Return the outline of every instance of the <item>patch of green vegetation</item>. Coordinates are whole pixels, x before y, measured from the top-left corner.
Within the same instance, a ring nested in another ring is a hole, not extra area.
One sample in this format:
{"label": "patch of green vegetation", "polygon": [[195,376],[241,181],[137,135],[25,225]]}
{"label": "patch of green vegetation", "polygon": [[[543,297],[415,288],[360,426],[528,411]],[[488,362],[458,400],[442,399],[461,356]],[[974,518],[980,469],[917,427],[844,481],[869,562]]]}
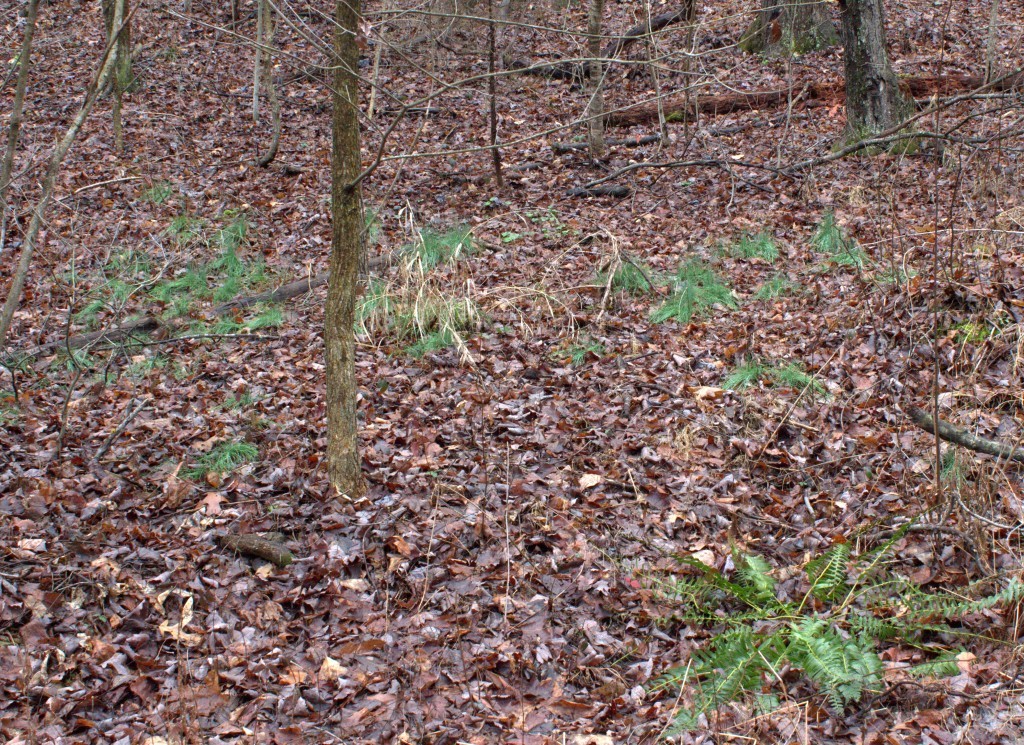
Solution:
{"label": "patch of green vegetation", "polygon": [[437,329],[426,333],[415,342],[405,347],[404,352],[413,358],[420,358],[428,354],[443,350],[452,346],[455,342],[454,335],[450,329]]}
{"label": "patch of green vegetation", "polygon": [[522,238],[522,234],[514,231],[505,231],[500,234],[500,239],[503,244],[509,244],[514,242]]}
{"label": "patch of green vegetation", "polygon": [[5,397],[0,400],[0,426],[8,427],[14,424],[20,416],[20,410],[13,397]]}
{"label": "patch of green vegetation", "polygon": [[545,210],[541,211],[530,211],[526,213],[527,219],[532,223],[540,226],[542,234],[544,238],[553,240],[564,237],[576,232],[564,224],[557,211],[554,207],[549,207]]}
{"label": "patch of green vegetation", "polygon": [[772,264],[779,258],[779,249],[773,237],[768,232],[762,232],[755,235],[744,235],[731,246],[730,253],[735,257],[748,259],[758,258]]}
{"label": "patch of green vegetation", "polygon": [[940,477],[942,481],[947,487],[962,488],[967,484],[968,464],[956,448],[949,447],[942,454],[940,466]]}
{"label": "patch of green vegetation", "polygon": [[587,338],[580,338],[566,348],[565,351],[572,365],[577,366],[582,364],[591,358],[598,359],[604,356],[606,350],[603,344],[593,339]]}
{"label": "patch of green vegetation", "polygon": [[734,390],[744,390],[763,380],[773,387],[790,388],[799,391],[807,390],[811,395],[824,396],[828,393],[823,384],[818,380],[804,371],[803,366],[795,362],[782,365],[769,365],[756,360],[748,360],[733,371],[723,382],[723,388]]}
{"label": "patch of green vegetation", "polygon": [[256,331],[256,330],[280,327],[284,322],[284,316],[282,308],[278,305],[256,305],[258,311],[256,315],[247,319],[241,319],[230,317],[222,317],[211,327],[211,334],[237,334]]}
{"label": "patch of green vegetation", "polygon": [[773,704],[772,692],[782,681],[778,672],[787,668],[807,676],[837,713],[884,689],[884,665],[878,653],[883,644],[899,641],[933,657],[915,671],[921,675],[944,675],[959,672],[947,641],[950,636],[975,637],[969,629],[953,626],[997,606],[1012,607],[1024,597],[1024,584],[1017,578],[1001,583],[1001,589],[982,591],[982,584],[959,589],[957,593],[927,593],[889,567],[896,546],[912,528],[908,523],[882,546],[854,557],[850,542],[836,543],[805,566],[803,587],[782,589],[778,576],[793,577],[793,571],[776,571],[761,555],[733,553],[734,572],[730,576],[690,556],[679,559],[692,573],[674,578],[648,577],[659,599],[674,607],[667,620],[708,628],[711,634],[685,664],[669,670],[657,679],[651,688],[689,689],[691,705],[679,711],[669,736],[697,728],[700,718],[729,703],[744,700],[761,711]]}
{"label": "patch of green vegetation", "polygon": [[144,356],[140,359],[136,359],[130,364],[126,370],[126,374],[133,379],[142,379],[148,377],[153,371],[165,369],[169,361],[167,356],[160,354],[149,356]]}
{"label": "patch of green vegetation", "polygon": [[377,277],[371,279],[364,294],[359,300],[356,310],[356,325],[362,335],[371,336],[371,329],[386,326],[392,314],[396,309],[396,302],[389,293],[387,283],[381,279]]}
{"label": "patch of green vegetation", "polygon": [[[637,295],[648,294],[655,289],[652,283],[656,275],[650,268],[643,264],[638,264],[631,261],[626,261],[618,264],[611,279],[611,287],[613,291]],[[598,278],[599,284],[604,285],[608,282],[607,272],[602,272]]]}
{"label": "patch of green vegetation", "polygon": [[441,264],[455,261],[473,252],[474,244],[471,228],[459,227],[450,230],[442,234],[428,229],[420,230],[417,241],[406,246],[401,250],[417,265],[424,271],[428,271]]}
{"label": "patch of green vegetation", "polygon": [[878,273],[877,278],[881,284],[900,287],[908,283],[910,279],[917,275],[917,271],[911,268],[905,269],[901,267],[890,266]]}
{"label": "patch of green vegetation", "polygon": [[141,192],[141,197],[143,200],[154,204],[161,205],[168,201],[176,193],[174,188],[169,182],[156,182]]}
{"label": "patch of green vegetation", "polygon": [[83,348],[73,349],[69,353],[66,348],[61,348],[50,365],[50,370],[57,370],[64,369],[69,371],[82,370],[92,370],[97,364],[96,359]]}
{"label": "patch of green vegetation", "polygon": [[662,305],[651,314],[652,320],[657,323],[673,320],[687,324],[695,314],[702,314],[717,306],[732,310],[738,307],[736,300],[731,290],[712,271],[699,261],[691,260],[680,267],[672,286],[672,294]]}
{"label": "patch of green vegetation", "polygon": [[241,395],[229,394],[220,407],[227,411],[237,412],[252,407],[258,400],[250,391],[244,391]]}
{"label": "patch of green vegetation", "polygon": [[221,442],[197,460],[195,466],[186,472],[186,477],[194,479],[200,479],[212,472],[225,474],[230,472],[244,464],[256,461],[259,455],[257,447],[250,443],[242,441]]}
{"label": "patch of green vegetation", "polygon": [[734,370],[723,382],[723,387],[732,390],[744,390],[756,384],[764,377],[769,368],[765,365],[753,360],[748,360]]}
{"label": "patch of green vegetation", "polygon": [[781,297],[794,294],[800,289],[800,285],[792,281],[785,273],[778,273],[760,286],[754,295],[754,300],[772,300]]}
{"label": "patch of green vegetation", "polygon": [[816,250],[827,255],[831,261],[838,265],[852,266],[862,270],[868,262],[868,257],[862,248],[851,238],[847,236],[845,231],[836,223],[833,212],[826,212],[814,233],[811,241]]}
{"label": "patch of green vegetation", "polygon": [[987,324],[981,324],[970,322],[961,322],[953,327],[954,338],[957,344],[976,344],[984,342],[1001,332],[999,328],[995,326]]}
{"label": "patch of green vegetation", "polygon": [[165,232],[169,235],[180,245],[187,244],[200,235],[204,226],[204,222],[201,219],[188,214],[184,214],[174,217]]}

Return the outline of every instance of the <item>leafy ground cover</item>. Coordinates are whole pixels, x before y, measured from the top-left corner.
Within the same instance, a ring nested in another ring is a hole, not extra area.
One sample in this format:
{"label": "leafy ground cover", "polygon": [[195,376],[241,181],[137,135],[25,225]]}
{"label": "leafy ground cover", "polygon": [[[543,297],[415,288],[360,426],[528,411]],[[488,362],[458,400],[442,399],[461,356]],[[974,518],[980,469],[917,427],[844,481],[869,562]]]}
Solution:
{"label": "leafy ground cover", "polygon": [[[209,316],[216,303],[325,269],[329,234],[329,101],[321,85],[304,75],[283,85],[282,171],[250,164],[271,123],[251,120],[251,50],[212,27],[227,22],[228,7],[195,1],[188,19],[172,8],[142,8],[136,19],[135,89],[125,97],[125,155],[113,153],[108,101],[102,102],[62,174],[43,247],[15,322],[16,352],[153,313],[174,321],[181,339],[145,338],[7,359],[0,422],[0,730],[6,742],[475,742],[655,742],[683,710],[696,715],[684,742],[1017,742],[1023,737],[1017,606],[976,607],[957,621],[969,636],[927,638],[956,652],[937,676],[906,673],[933,658],[896,639],[880,646],[868,696],[833,699],[790,667],[757,668],[774,679],[769,707],[742,698],[703,706],[701,687],[660,688],[658,678],[705,653],[716,627],[673,618],[645,577],[680,573],[679,555],[733,577],[736,555],[761,557],[776,594],[793,587],[792,569],[845,543],[869,551],[915,515],[920,521],[893,545],[890,572],[928,593],[1011,579],[1020,569],[1021,484],[1017,466],[944,451],[936,491],[934,441],[901,413],[932,400],[937,369],[944,417],[1009,442],[1019,441],[1024,292],[1019,153],[1012,148],[970,161],[916,152],[834,160],[799,178],[708,168],[630,172],[631,198],[566,198],[566,190],[605,174],[580,151],[553,151],[553,135],[503,150],[506,164],[542,164],[508,174],[503,192],[489,180],[490,153],[387,162],[366,186],[375,252],[401,257],[366,284],[358,364],[368,496],[352,502],[326,490],[321,289],[288,304]],[[842,107],[795,107],[786,121],[752,110],[673,127],[668,147],[613,148],[609,164],[702,157],[773,163],[823,155],[843,132]],[[20,168],[40,166],[100,51],[100,11],[56,0],[42,9]],[[890,43],[898,73],[978,69],[980,34],[936,29],[985,29],[989,6],[890,2]],[[842,75],[835,49],[785,63],[714,51],[742,33],[744,6],[723,2],[699,33],[713,92],[738,83],[763,91]],[[484,144],[486,88],[454,89],[394,130],[387,155]],[[584,110],[584,95],[564,81],[513,76],[498,83],[503,142],[560,126]],[[450,52],[479,38],[456,24],[444,46],[410,52],[448,76],[483,74],[485,58]],[[284,568],[222,549],[216,537],[227,532],[275,534],[297,557]],[[650,79],[624,66],[610,78],[609,97],[620,105],[652,95]],[[512,52],[566,54],[536,26],[501,31]],[[380,81],[413,96],[428,89],[396,63],[379,67]],[[961,138],[989,136],[1006,123],[997,107],[965,123]],[[391,117],[379,104],[364,145],[372,158]],[[580,30],[586,11],[575,5],[540,20]],[[308,43],[282,27],[276,42],[296,56],[314,55]],[[998,49],[1019,57],[1019,27],[1000,28]],[[634,7],[610,7],[609,27],[631,27]],[[1024,18],[1020,2],[1003,2],[1004,18]],[[16,182],[17,198],[32,200],[34,182]],[[781,626],[808,639],[811,620]],[[329,27],[313,14],[303,20],[326,37]],[[12,32],[2,42],[10,60],[19,41]]]}

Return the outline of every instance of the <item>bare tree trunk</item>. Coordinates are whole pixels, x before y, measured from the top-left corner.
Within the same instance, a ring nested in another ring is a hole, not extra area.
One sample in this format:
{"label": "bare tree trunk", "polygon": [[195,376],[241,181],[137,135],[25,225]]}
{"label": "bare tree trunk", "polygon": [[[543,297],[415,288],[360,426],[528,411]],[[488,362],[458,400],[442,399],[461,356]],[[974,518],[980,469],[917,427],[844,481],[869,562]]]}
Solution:
{"label": "bare tree trunk", "polygon": [[761,9],[757,11],[755,18],[744,33],[739,45],[742,50],[749,53],[761,53],[772,56],[789,56],[831,47],[839,43],[839,35],[832,21],[828,3],[821,0],[761,0]]}
{"label": "bare tree trunk", "polygon": [[355,374],[355,308],[363,232],[359,179],[361,161],[358,96],[358,56],[357,35],[361,9],[359,0],[337,0],[335,8],[332,146],[332,240],[329,283],[325,315],[325,347],[326,359],[328,436],[327,455],[329,480],[338,492],[354,499],[365,491],[358,448],[357,385]]}
{"label": "bare tree trunk", "polygon": [[258,159],[257,164],[262,167],[268,166],[275,158],[278,150],[282,125],[281,116],[281,105],[276,85],[273,79],[273,41],[275,29],[273,14],[273,6],[266,0],[258,0],[261,9],[259,13],[261,26],[260,33],[263,47],[262,56],[258,58],[257,78],[262,77],[271,107],[272,121],[272,139],[267,153]]}
{"label": "bare tree trunk", "polygon": [[109,83],[113,97],[112,113],[115,148],[119,153],[123,150],[123,124],[122,119],[123,95],[132,82],[130,25],[126,20],[129,11],[128,0],[103,0],[102,4],[106,28],[107,42],[114,45],[110,58],[112,72]]}
{"label": "bare tree trunk", "polygon": [[492,158],[492,164],[495,176],[497,190],[503,189],[503,181],[500,150],[497,146],[496,75],[496,31],[493,12],[493,0],[488,0],[488,83],[490,112],[490,143]]}
{"label": "bare tree trunk", "polygon": [[990,12],[987,43],[986,48],[985,71],[985,83],[988,84],[998,76],[998,64],[996,58],[996,46],[999,14],[1000,8],[1000,0],[992,0],[992,4]]}
{"label": "bare tree trunk", "polygon": [[[100,61],[98,70],[87,88],[83,103],[65,134],[51,154],[43,181],[41,195],[32,212],[32,217],[24,238],[18,265],[15,270],[5,303],[0,314],[0,348],[5,347],[15,311],[18,305],[42,225],[44,214],[51,199],[61,165],[92,109],[99,93],[105,86],[113,70],[112,55],[115,43],[107,46]],[[122,26],[130,22],[130,15],[125,17]]]}
{"label": "bare tree trunk", "polygon": [[591,158],[597,160],[604,157],[606,150],[604,133],[603,66],[601,59],[601,28],[604,0],[591,0],[588,15],[588,83],[587,88],[589,96],[586,111],[588,127],[588,141]]}
{"label": "bare tree trunk", "polygon": [[259,119],[259,94],[262,68],[263,46],[264,16],[266,3],[262,0],[257,0],[257,28],[253,80],[252,109],[252,118],[254,123],[258,123]]}
{"label": "bare tree trunk", "polygon": [[5,243],[8,211],[7,197],[13,170],[13,163],[19,137],[22,118],[25,93],[30,65],[32,42],[34,34],[39,0],[29,0],[26,12],[26,26],[19,58],[19,66],[14,99],[10,116],[7,143],[0,174],[0,227],[0,254],[2,254]]}
{"label": "bare tree trunk", "polygon": [[908,117],[912,111],[913,103],[900,89],[898,79],[891,66],[886,48],[882,0],[839,0],[842,22],[841,26],[844,49],[846,92],[847,138],[860,139],[892,128]]}

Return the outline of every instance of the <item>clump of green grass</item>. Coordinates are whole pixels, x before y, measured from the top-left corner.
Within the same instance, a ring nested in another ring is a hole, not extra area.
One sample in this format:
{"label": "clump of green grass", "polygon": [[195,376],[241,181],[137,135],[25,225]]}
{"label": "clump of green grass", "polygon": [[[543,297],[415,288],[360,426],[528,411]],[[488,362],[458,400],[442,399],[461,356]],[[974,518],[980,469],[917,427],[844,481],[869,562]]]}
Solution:
{"label": "clump of green grass", "polygon": [[417,341],[409,345],[404,348],[405,353],[414,358],[420,358],[428,354],[434,353],[453,346],[455,342],[455,337],[450,329],[439,329],[429,332],[420,337]]}
{"label": "clump of green grass", "polygon": [[187,478],[203,478],[210,473],[229,473],[242,465],[256,461],[259,455],[257,447],[250,443],[242,441],[221,442],[198,459],[195,466],[186,472]]}
{"label": "clump of green grass", "polygon": [[441,264],[455,261],[472,252],[474,247],[471,228],[463,227],[458,227],[441,234],[429,229],[421,230],[415,242],[404,247],[403,250],[410,259],[411,263],[418,265],[422,271],[428,271]]}
{"label": "clump of green grass", "polygon": [[754,300],[770,300],[796,293],[801,288],[798,284],[794,282],[784,273],[778,273],[761,285],[754,295]]}
{"label": "clump of green grass", "polygon": [[732,309],[739,307],[731,290],[712,271],[699,261],[693,260],[681,266],[673,283],[672,294],[662,305],[651,314],[652,320],[658,323],[671,320],[687,323],[696,314],[702,314],[717,306]]}
{"label": "clump of green grass", "polygon": [[251,392],[246,391],[238,396],[231,394],[227,396],[221,406],[223,410],[236,412],[250,407],[256,403],[257,399]]}
{"label": "clump of green grass", "polygon": [[[611,277],[611,290],[618,292],[624,292],[629,294],[638,295],[648,294],[654,290],[652,283],[654,274],[650,268],[642,264],[638,264],[631,261],[620,262]],[[598,280],[601,285],[606,285],[608,281],[607,271],[598,275]]]}
{"label": "clump of green grass", "polygon": [[156,182],[142,192],[141,197],[144,201],[159,205],[163,204],[173,196],[175,191],[171,184],[164,182]]}
{"label": "clump of green grass", "polygon": [[832,212],[827,212],[823,217],[816,230],[811,240],[813,246],[819,251],[827,255],[836,265],[851,266],[861,269],[868,263],[867,255],[854,239],[846,235],[845,231],[838,225]]}
{"label": "clump of green grass", "polygon": [[565,351],[569,358],[571,364],[577,366],[582,364],[590,358],[601,358],[606,352],[604,345],[594,339],[586,338],[580,338],[574,343],[568,346]]}
{"label": "clump of green grass", "polygon": [[203,220],[186,213],[177,216],[173,218],[166,231],[179,245],[185,244],[190,242],[201,234],[203,226]]}
{"label": "clump of green grass", "polygon": [[766,232],[762,232],[755,235],[744,235],[732,245],[730,253],[735,257],[748,259],[759,258],[771,264],[779,258],[779,249],[772,236]]}
{"label": "clump of green grass", "polygon": [[280,327],[284,322],[283,310],[277,305],[256,306],[259,311],[255,316],[247,319],[240,319],[228,317],[219,319],[212,327],[212,334],[237,334],[264,329]]}
{"label": "clump of green grass", "polygon": [[783,365],[770,365],[758,360],[748,360],[729,374],[723,383],[724,388],[732,390],[742,390],[752,387],[762,380],[772,387],[789,388],[800,391],[807,390],[811,395],[824,396],[827,392],[823,384],[813,376],[807,373],[799,363],[787,363]]}
{"label": "clump of green grass", "polygon": [[168,359],[165,355],[159,354],[149,356],[143,356],[141,359],[137,358],[130,364],[126,370],[126,374],[133,379],[142,379],[148,377],[153,371],[165,369],[168,363]]}

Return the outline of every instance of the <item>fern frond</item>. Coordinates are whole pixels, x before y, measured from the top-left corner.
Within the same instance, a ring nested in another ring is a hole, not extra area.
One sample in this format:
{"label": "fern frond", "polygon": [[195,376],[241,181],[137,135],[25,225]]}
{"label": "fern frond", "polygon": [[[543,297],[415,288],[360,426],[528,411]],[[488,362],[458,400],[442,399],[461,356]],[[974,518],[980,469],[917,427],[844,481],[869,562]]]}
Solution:
{"label": "fern frond", "polygon": [[846,594],[849,590],[847,579],[847,572],[851,550],[849,543],[836,543],[821,556],[809,563],[806,568],[807,575],[811,585],[810,592],[816,598],[823,601],[832,601]]}
{"label": "fern frond", "polygon": [[752,597],[762,604],[776,600],[776,584],[770,575],[771,567],[764,558],[755,554],[737,555],[735,560],[736,568],[737,584],[751,591]]}
{"label": "fern frond", "polygon": [[962,650],[950,650],[941,653],[933,659],[910,667],[907,672],[911,675],[917,677],[948,677],[957,675],[960,671],[957,659]]}

